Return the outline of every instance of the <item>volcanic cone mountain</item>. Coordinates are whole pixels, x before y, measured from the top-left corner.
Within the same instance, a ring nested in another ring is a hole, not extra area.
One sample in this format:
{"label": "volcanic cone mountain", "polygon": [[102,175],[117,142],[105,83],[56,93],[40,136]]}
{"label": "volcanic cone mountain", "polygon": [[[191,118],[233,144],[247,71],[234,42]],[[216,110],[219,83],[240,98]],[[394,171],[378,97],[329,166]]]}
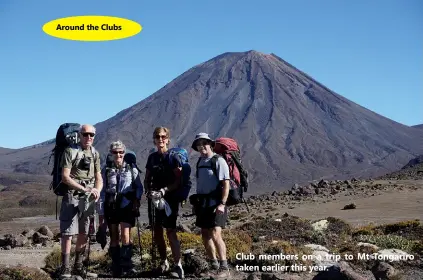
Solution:
{"label": "volcanic cone mountain", "polygon": [[[172,144],[189,149],[196,132],[208,132],[212,137],[225,136],[235,138],[239,142],[245,163],[250,172],[253,193],[291,187],[292,183],[324,178],[345,178],[353,176],[373,176],[380,175],[399,169],[411,159],[423,153],[423,131],[400,124],[360,106],[337,94],[275,55],[250,51],[246,52],[225,53],[190,69],[147,98],[107,120],[96,125],[98,131],[95,144],[104,156],[110,141],[120,139],[137,153],[140,167],[144,167],[147,156],[153,147],[152,132],[156,126],[170,127]],[[34,173],[51,172],[51,166],[47,168],[48,156],[53,144],[49,143],[21,150],[14,150],[1,157],[0,165],[19,171]],[[191,150],[191,162],[194,169],[197,155]]]}

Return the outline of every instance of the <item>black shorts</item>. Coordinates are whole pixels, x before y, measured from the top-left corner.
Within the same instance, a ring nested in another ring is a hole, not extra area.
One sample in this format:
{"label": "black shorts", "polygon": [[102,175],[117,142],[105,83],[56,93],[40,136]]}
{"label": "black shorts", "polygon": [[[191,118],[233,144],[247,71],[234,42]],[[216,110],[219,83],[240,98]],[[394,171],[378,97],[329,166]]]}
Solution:
{"label": "black shorts", "polygon": [[104,213],[105,218],[108,224],[116,224],[125,223],[130,224],[132,228],[133,227],[135,226],[136,218],[136,212],[133,211],[133,206],[131,202],[129,205],[123,208],[119,208],[113,209],[107,206],[105,206]]}
{"label": "black shorts", "polygon": [[217,205],[215,206],[204,208],[198,208],[197,212],[196,213],[196,226],[203,229],[210,229],[216,227],[220,227],[224,229],[226,225],[228,215],[227,210],[227,206],[225,206],[225,210],[223,214],[217,214],[215,211],[217,207]]}
{"label": "black shorts", "polygon": [[[157,225],[161,225],[163,228],[176,229],[176,223],[178,215],[180,202],[172,199],[165,198],[165,199],[169,205],[172,211],[171,215],[167,217],[165,210],[161,210],[157,209],[153,206],[154,210],[154,224]],[[152,223],[152,204],[151,199],[148,199],[148,212],[149,224],[151,227]]]}

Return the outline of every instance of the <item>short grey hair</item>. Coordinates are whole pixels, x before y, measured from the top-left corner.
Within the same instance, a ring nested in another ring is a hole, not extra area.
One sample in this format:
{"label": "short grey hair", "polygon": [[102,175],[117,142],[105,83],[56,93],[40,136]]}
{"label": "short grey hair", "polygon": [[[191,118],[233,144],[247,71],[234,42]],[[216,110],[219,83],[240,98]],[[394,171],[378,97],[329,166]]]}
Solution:
{"label": "short grey hair", "polygon": [[126,146],[121,142],[123,141],[117,140],[119,141],[115,141],[110,144],[109,149],[111,151],[117,149],[124,149],[122,150],[126,151]]}
{"label": "short grey hair", "polygon": [[84,125],[80,125],[79,129],[79,133],[82,133],[83,127],[86,126],[91,126],[93,129],[93,133],[96,133],[96,129],[95,126],[86,124],[82,124]]}

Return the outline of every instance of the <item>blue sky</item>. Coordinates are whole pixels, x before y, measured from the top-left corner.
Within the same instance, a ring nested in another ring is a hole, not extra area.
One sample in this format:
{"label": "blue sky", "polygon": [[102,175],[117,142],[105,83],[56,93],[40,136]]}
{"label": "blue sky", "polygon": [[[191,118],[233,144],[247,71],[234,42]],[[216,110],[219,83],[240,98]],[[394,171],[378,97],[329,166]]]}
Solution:
{"label": "blue sky", "polygon": [[[327,0],[291,1],[284,0],[238,1],[200,1],[196,0],[166,1],[88,1],[0,0],[0,90],[1,104],[0,117],[0,147],[19,148],[54,138],[58,126],[65,122],[95,123],[105,120],[147,97],[190,68],[224,52],[256,50],[265,53],[274,53],[341,95],[377,113],[407,125],[423,123],[422,111],[423,71],[423,1],[415,0],[331,1]],[[122,17],[137,21],[144,29],[136,36],[122,40],[103,42],[83,42],[63,40],[46,35],[42,30],[43,23],[59,18],[79,15],[105,15]],[[66,100],[69,106],[60,106],[61,100]]]}

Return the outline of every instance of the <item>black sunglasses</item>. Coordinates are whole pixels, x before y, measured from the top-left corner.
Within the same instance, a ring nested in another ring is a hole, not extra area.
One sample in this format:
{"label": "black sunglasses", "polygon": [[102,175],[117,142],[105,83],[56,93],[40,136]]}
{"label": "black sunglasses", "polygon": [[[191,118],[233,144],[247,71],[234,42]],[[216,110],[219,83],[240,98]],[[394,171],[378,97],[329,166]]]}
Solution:
{"label": "black sunglasses", "polygon": [[112,151],[112,154],[123,154],[126,152],[122,151]]}
{"label": "black sunglasses", "polygon": [[161,139],[159,138],[163,139],[167,139],[167,135],[156,135],[155,138],[157,139]]}
{"label": "black sunglasses", "polygon": [[86,133],[82,133],[83,137],[88,137],[89,136],[93,138],[95,135],[95,133],[90,133],[84,132]]}

